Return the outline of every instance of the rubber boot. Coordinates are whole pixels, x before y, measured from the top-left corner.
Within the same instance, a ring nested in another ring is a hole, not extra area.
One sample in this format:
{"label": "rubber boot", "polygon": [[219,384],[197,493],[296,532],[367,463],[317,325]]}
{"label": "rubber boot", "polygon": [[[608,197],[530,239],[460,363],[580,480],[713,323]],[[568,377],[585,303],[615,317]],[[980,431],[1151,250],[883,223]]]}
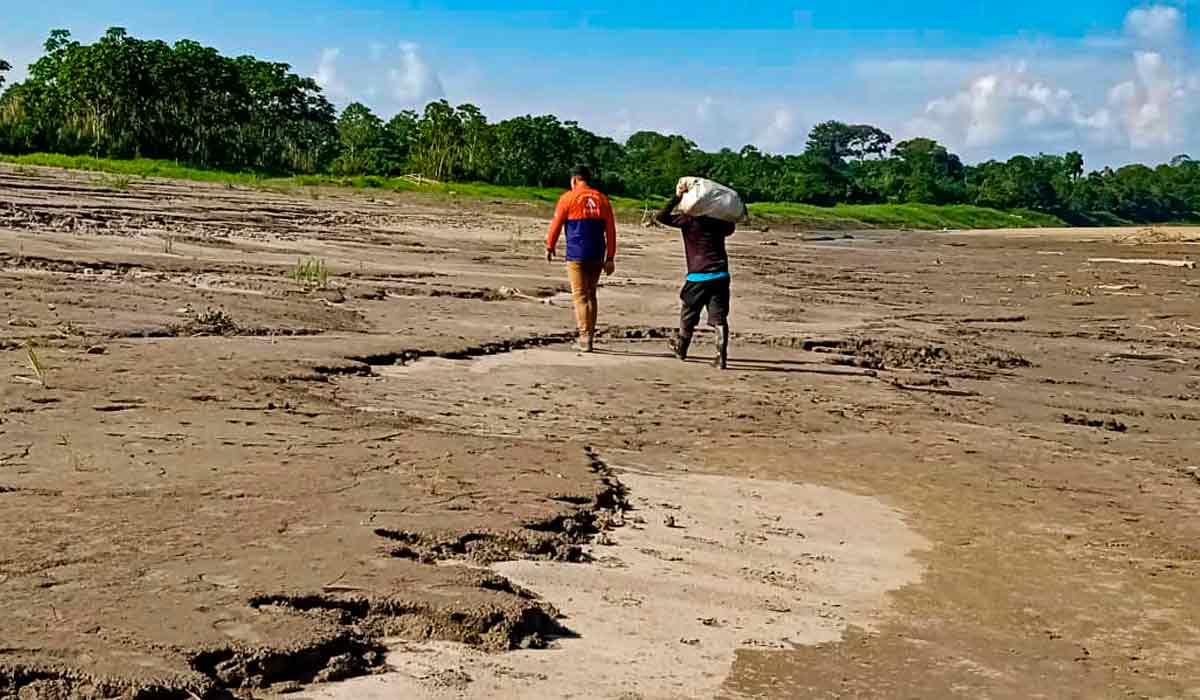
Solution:
{"label": "rubber boot", "polygon": [[680,331],[669,341],[669,345],[676,358],[682,361],[686,361],[692,338],[692,334]]}
{"label": "rubber boot", "polygon": [[716,347],[717,353],[713,361],[713,366],[718,369],[723,370],[727,369],[727,359],[729,335],[729,330],[727,325],[715,326]]}
{"label": "rubber boot", "polygon": [[593,335],[588,333],[580,333],[576,345],[576,350],[583,353],[592,353],[594,348]]}

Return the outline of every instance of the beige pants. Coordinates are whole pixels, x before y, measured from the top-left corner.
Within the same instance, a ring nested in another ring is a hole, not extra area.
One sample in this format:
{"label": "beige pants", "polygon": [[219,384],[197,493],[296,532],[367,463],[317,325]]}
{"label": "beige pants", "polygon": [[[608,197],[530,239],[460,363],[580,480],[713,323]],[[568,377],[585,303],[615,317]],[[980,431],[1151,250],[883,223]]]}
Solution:
{"label": "beige pants", "polygon": [[585,262],[567,262],[568,277],[572,291],[578,329],[581,334],[592,335],[595,331],[597,322],[598,310],[597,288],[603,269],[603,263],[599,261],[589,261]]}

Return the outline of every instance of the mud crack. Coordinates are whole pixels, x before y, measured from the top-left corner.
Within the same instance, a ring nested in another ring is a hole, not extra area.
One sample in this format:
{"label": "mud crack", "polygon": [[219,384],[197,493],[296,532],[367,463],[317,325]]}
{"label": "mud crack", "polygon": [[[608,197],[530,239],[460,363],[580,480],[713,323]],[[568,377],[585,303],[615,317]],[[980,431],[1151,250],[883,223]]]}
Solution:
{"label": "mud crack", "polygon": [[426,533],[378,528],[374,534],[399,544],[391,552],[392,556],[429,563],[447,560],[463,560],[482,565],[519,559],[550,561],[579,562],[587,560],[582,546],[599,534],[620,525],[627,508],[626,491],[605,463],[590,448],[586,451],[590,469],[600,477],[598,491],[584,503],[577,497],[555,499],[560,502],[572,503],[576,506],[549,518],[524,523],[520,528],[501,531],[480,530],[463,533]]}
{"label": "mud crack", "polygon": [[[828,340],[812,339],[798,340],[791,338],[791,347],[799,347],[806,351],[833,355],[832,363],[878,370],[889,369],[930,369],[964,367],[982,367],[990,369],[1007,369],[1028,367],[1032,364],[1018,353],[979,346],[950,348],[946,346],[928,342],[909,342],[871,338],[853,338]],[[773,344],[787,344],[786,338],[769,341]]]}
{"label": "mud crack", "polygon": [[355,658],[359,674],[377,665],[380,659],[375,653],[381,650],[372,640],[394,637],[417,641],[447,641],[465,644],[491,652],[501,652],[521,648],[542,648],[552,639],[570,635],[569,631],[558,622],[559,612],[552,606],[500,576],[481,572],[477,580],[470,580],[474,572],[464,575],[463,583],[498,595],[485,596],[468,603],[455,601],[440,605],[399,595],[376,595],[360,593],[330,593],[303,595],[263,595],[250,602],[255,609],[318,616],[333,620],[346,628],[348,638],[358,646],[346,652]]}
{"label": "mud crack", "polygon": [[227,648],[204,651],[194,655],[190,661],[192,667],[215,682],[204,697],[220,698],[222,690],[251,690],[268,688],[276,684],[327,682],[342,680],[363,674],[382,663],[384,647],[371,641],[365,641],[352,631],[346,632],[294,648],[248,650],[236,648]]}
{"label": "mud crack", "polygon": [[[575,332],[558,332],[495,340],[462,347],[437,350],[431,349],[407,349],[348,356],[345,363],[333,364],[314,367],[313,371],[319,375],[371,375],[372,368],[409,364],[423,359],[434,358],[453,360],[465,360],[570,342],[576,338]],[[661,339],[669,337],[673,330],[665,327],[613,327],[598,331],[598,337],[620,340]]]}
{"label": "mud crack", "polygon": [[1128,426],[1124,423],[1115,419],[1094,419],[1085,415],[1075,416],[1068,414],[1064,414],[1062,418],[1064,424],[1078,426],[1101,429],[1106,430],[1111,432],[1124,433],[1128,431]]}
{"label": "mud crack", "polygon": [[16,665],[8,668],[0,668],[0,700],[113,700],[131,698],[138,700],[191,700],[208,693],[200,683],[184,687],[173,687],[158,683],[137,684],[91,678],[86,675],[65,670]]}

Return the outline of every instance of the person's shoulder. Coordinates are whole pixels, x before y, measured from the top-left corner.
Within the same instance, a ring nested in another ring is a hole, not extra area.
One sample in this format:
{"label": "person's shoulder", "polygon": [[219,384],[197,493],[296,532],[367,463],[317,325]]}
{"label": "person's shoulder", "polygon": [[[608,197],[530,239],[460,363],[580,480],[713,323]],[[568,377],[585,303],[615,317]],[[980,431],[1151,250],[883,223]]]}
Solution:
{"label": "person's shoulder", "polygon": [[699,222],[705,229],[720,232],[726,232],[733,231],[736,227],[736,223],[712,217],[700,217]]}
{"label": "person's shoulder", "polygon": [[595,196],[602,202],[607,205],[611,205],[611,200],[606,194],[595,188],[589,188],[586,192]]}

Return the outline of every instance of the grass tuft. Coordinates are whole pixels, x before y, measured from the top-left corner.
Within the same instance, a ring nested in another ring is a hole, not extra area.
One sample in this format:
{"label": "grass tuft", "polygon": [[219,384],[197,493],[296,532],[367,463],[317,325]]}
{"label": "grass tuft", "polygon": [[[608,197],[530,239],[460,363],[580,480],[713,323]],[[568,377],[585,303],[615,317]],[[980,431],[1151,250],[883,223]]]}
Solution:
{"label": "grass tuft", "polygon": [[116,175],[106,174],[101,176],[100,182],[107,188],[121,191],[125,191],[129,190],[132,184],[133,178],[128,175]]}
{"label": "grass tuft", "polygon": [[310,258],[299,260],[291,275],[292,279],[307,289],[326,289],[330,275],[328,267],[324,259]]}
{"label": "grass tuft", "polygon": [[45,366],[38,355],[32,342],[28,342],[26,345],[27,360],[36,378],[43,388],[48,388],[47,375],[47,370]]}

